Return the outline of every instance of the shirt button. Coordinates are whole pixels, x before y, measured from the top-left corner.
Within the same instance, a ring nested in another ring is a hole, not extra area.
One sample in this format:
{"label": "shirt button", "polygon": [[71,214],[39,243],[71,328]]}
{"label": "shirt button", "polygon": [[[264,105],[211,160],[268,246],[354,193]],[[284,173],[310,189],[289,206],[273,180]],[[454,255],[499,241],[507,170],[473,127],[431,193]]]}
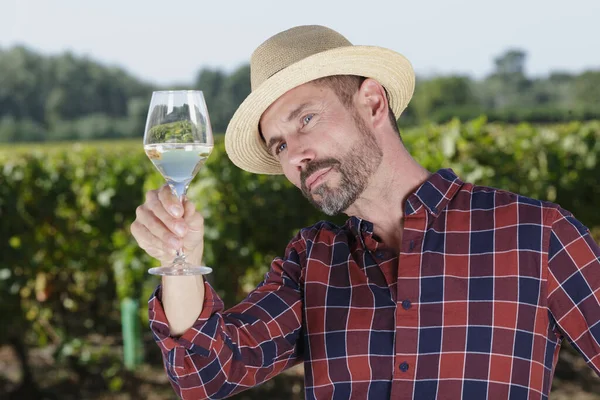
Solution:
{"label": "shirt button", "polygon": [[402,307],[406,310],[410,309],[411,307],[411,302],[408,300],[404,300],[402,303]]}
{"label": "shirt button", "polygon": [[409,246],[409,250],[411,250],[411,252],[414,248],[414,240],[411,240]]}
{"label": "shirt button", "polygon": [[407,362],[403,362],[399,365],[399,369],[403,372],[404,372],[408,371],[409,367],[409,364]]}
{"label": "shirt button", "polygon": [[377,256],[375,257],[382,259],[380,258],[384,258],[384,253],[382,251],[378,251],[375,255]]}

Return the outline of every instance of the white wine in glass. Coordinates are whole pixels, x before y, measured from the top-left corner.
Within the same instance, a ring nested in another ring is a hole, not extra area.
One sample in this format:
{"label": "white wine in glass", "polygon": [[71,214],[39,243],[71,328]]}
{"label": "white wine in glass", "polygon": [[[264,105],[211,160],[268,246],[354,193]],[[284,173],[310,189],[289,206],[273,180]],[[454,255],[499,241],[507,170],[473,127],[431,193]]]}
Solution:
{"label": "white wine in glass", "polygon": [[[165,179],[171,190],[181,202],[191,182],[199,170],[205,163],[213,148],[213,137],[208,113],[202,91],[190,90],[158,91],[153,92],[148,114],[144,136],[144,149],[148,157]],[[181,248],[171,264],[149,269],[149,273],[156,275],[190,275],[207,274],[213,271],[210,267],[195,265],[188,262]]]}

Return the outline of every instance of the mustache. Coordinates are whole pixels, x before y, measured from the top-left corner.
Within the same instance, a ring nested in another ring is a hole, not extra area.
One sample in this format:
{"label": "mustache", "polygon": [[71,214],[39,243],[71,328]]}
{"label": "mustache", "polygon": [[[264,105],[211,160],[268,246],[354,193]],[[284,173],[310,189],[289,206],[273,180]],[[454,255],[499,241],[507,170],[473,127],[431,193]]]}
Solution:
{"label": "mustache", "polygon": [[319,170],[322,169],[339,165],[341,164],[339,160],[333,158],[323,159],[324,160],[313,161],[308,164],[307,165],[306,169],[302,170],[300,178],[301,178],[301,183],[303,188],[306,188],[306,180],[310,175]]}

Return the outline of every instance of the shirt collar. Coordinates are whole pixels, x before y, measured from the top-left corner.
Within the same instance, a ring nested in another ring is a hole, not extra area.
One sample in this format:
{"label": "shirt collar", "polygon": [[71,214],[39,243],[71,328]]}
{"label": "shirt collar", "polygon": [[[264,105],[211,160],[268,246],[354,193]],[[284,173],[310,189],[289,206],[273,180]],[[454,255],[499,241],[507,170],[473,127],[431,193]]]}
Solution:
{"label": "shirt collar", "polygon": [[405,215],[413,215],[422,204],[433,216],[437,217],[457,193],[463,183],[454,172],[452,169],[441,169],[433,174],[408,197],[405,203]]}
{"label": "shirt collar", "polygon": [[[435,173],[431,174],[428,179],[419,186],[406,200],[404,214],[408,216],[414,214],[422,206],[436,218],[457,193],[463,183],[454,172],[452,169],[440,169]],[[353,216],[345,223],[347,227],[356,234],[362,233],[373,234],[373,224],[366,220]]]}

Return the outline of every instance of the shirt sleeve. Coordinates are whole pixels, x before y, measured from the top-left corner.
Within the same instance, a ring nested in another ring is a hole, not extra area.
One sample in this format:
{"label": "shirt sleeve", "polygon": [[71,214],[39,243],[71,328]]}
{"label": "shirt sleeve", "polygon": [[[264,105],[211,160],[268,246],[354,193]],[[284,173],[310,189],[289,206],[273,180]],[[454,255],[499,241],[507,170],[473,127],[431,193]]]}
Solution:
{"label": "shirt sleeve", "polygon": [[548,304],[550,312],[557,323],[559,330],[582,356],[591,368],[600,376],[600,249],[587,228],[570,213],[562,209],[557,209],[558,214],[554,219],[550,233],[548,259],[549,270],[548,279]]}
{"label": "shirt sleeve", "polygon": [[303,242],[298,235],[286,248],[285,257],[275,259],[264,279],[242,302],[228,310],[223,311],[223,302],[210,284],[205,281],[205,296],[203,309],[194,325],[179,337],[170,336],[167,319],[162,306],[160,285],[149,300],[149,314],[150,326],[156,342],[161,350],[166,371],[176,393],[183,399],[224,398],[264,382],[302,360],[302,311],[301,258],[305,254]]}

